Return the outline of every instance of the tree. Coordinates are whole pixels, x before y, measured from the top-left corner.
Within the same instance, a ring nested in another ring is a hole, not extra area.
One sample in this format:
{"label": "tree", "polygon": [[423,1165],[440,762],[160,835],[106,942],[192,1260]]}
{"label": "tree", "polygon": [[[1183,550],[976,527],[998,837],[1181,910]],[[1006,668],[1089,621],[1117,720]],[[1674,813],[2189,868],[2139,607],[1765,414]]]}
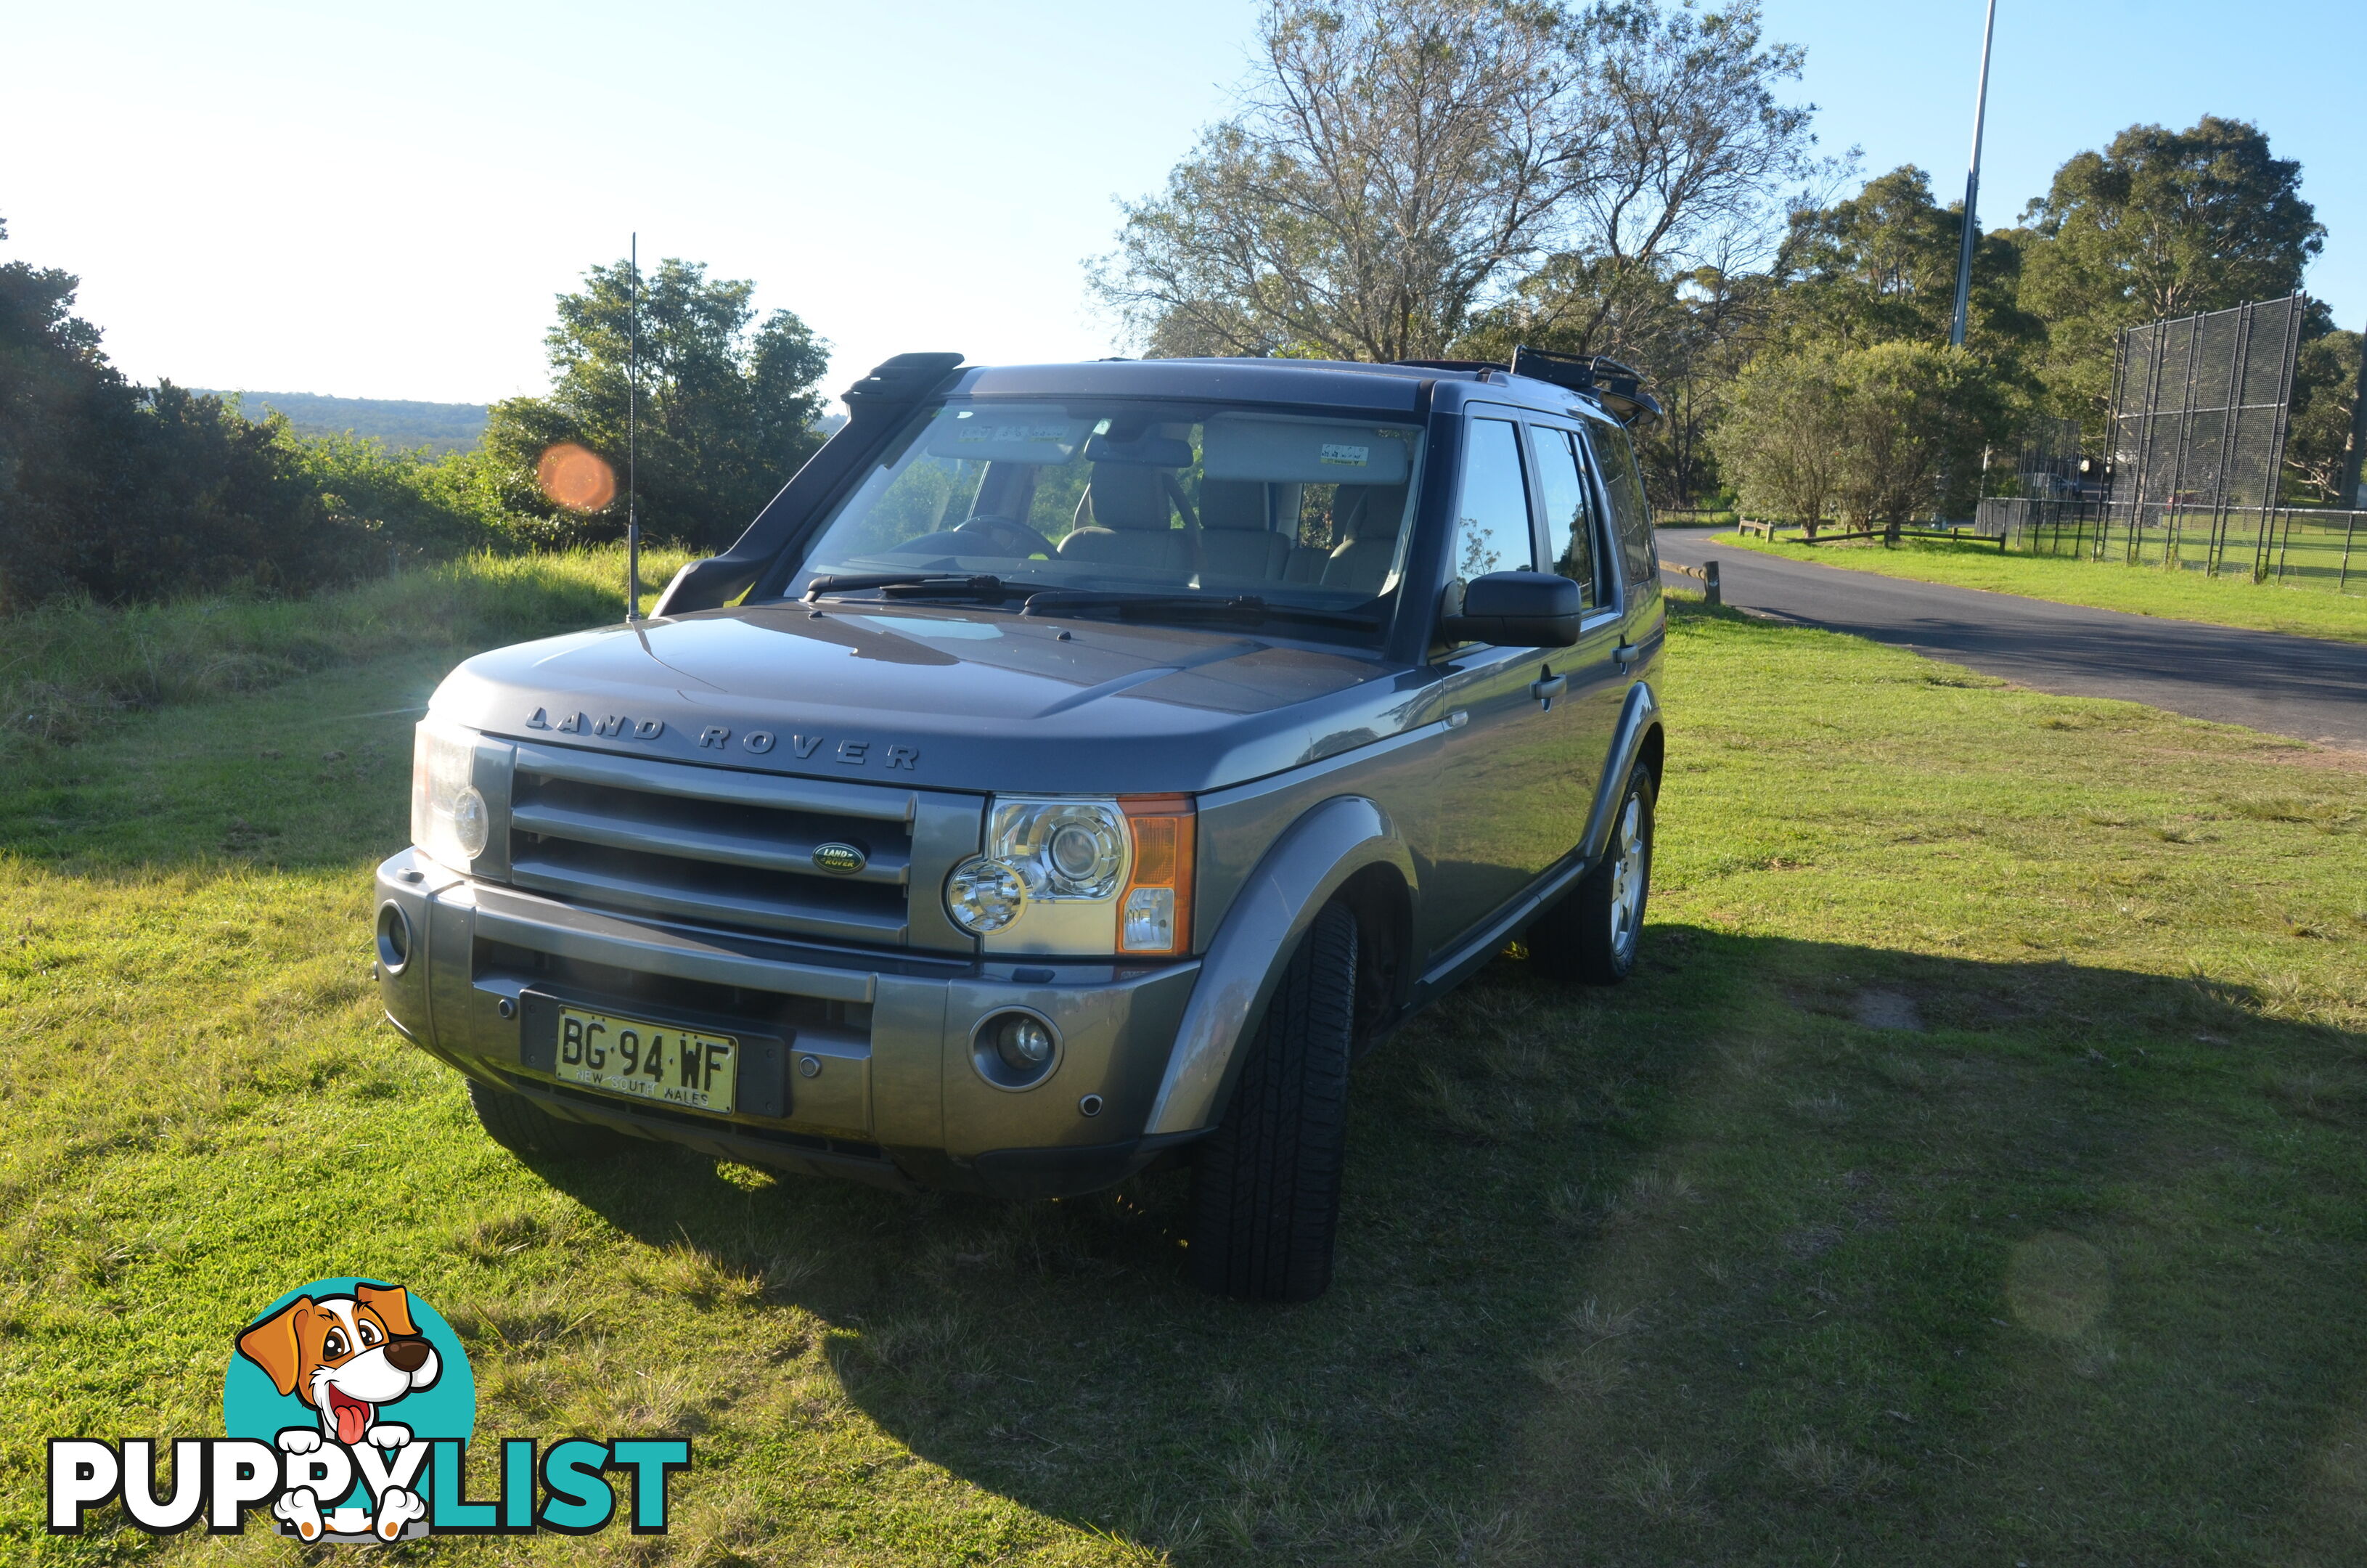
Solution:
{"label": "tree", "polygon": [[1971,512],[1981,446],[2004,433],[2009,405],[1990,364],[1967,351],[1929,343],[1888,342],[1854,349],[1840,356],[1837,367],[1843,436],[1841,473],[1838,492],[1844,521],[1856,528],[1883,524],[1893,541],[1901,525],[1938,511],[1959,517]]}
{"label": "tree", "polygon": [[1841,455],[1847,435],[1838,368],[1839,356],[1827,347],[1776,349],[1759,356],[1736,378],[1728,404],[1712,437],[1721,465],[1736,486],[1742,508],[1771,519],[1803,523],[1813,539],[1841,483]]}
{"label": "tree", "polygon": [[[1794,214],[1779,267],[1782,293],[1778,324],[1789,334],[1856,346],[1890,342],[1944,343],[1948,340],[1962,236],[1962,203],[1942,207],[1933,200],[1925,171],[1905,165],[1867,182],[1856,196],[1823,208],[1803,209]],[[2022,253],[2010,234],[1999,233],[1976,238],[1969,304],[1967,343],[1994,358],[2010,358],[2043,339],[2044,325],[2017,306]]]}
{"label": "tree", "polygon": [[1982,442],[1996,438],[2008,423],[2011,403],[1992,364],[1969,351],[1927,343],[1891,342],[1842,350],[1823,343],[1770,346],[1738,376],[1727,413],[1713,435],[1721,461],[1738,482],[1745,506],[1775,519],[1797,521],[1815,532],[1829,511],[1852,528],[1885,525],[1894,539],[1899,526],[1937,510],[1969,510]]}
{"label": "tree", "polygon": [[211,396],[197,396],[166,382],[151,391],[130,384],[107,361],[96,327],[72,314],[78,281],[71,273],[12,262],[0,267],[0,608],[17,608],[48,598],[82,593],[108,601],[167,597],[239,582],[302,588],[347,575],[368,562],[374,542],[368,528],[332,517],[292,460],[284,421],[251,423]]}
{"label": "tree", "polygon": [[1561,17],[1553,7],[1504,0],[1353,0],[1339,8],[1298,0],[1272,0],[1262,22],[1263,57],[1238,116],[1204,132],[1199,147],[1171,173],[1165,197],[1126,207],[1115,276],[1105,271],[1098,289],[1156,352],[1275,353],[1376,360],[1442,355],[1475,307],[1507,274],[1543,249],[1577,177],[1558,156],[1576,110],[1561,65]]}
{"label": "tree", "polygon": [[2322,249],[2325,231],[2299,193],[2300,165],[2271,156],[2268,138],[2249,122],[2206,116],[2186,131],[2140,124],[2123,131],[2102,153],[2082,152],[2058,169],[2048,194],[2025,210],[2023,305],[2049,323],[2046,382],[2056,411],[2098,427],[2109,397],[2112,335],[2122,327],[2282,296],[2299,289],[2305,264]]}
{"label": "tree", "polygon": [[[1777,105],[1772,84],[1798,73],[1797,51],[1761,45],[1751,0],[1704,16],[1640,1],[1580,9],[1548,0],[1272,0],[1262,24],[1263,52],[1238,114],[1206,131],[1159,198],[1127,206],[1116,254],[1104,262],[1094,286],[1152,353],[1294,354],[1376,360],[1441,356],[1496,311],[1500,326],[1536,326],[1591,352],[1628,292],[1663,290],[1683,257],[1764,207],[1772,184],[1803,165],[1808,110]],[[1521,283],[1549,268],[1552,279],[1517,302]]]}
{"label": "tree", "polygon": [[1815,173],[1812,106],[1781,104],[1775,85],[1800,77],[1806,51],[1764,40],[1756,0],[1696,16],[1687,2],[1667,12],[1647,0],[1596,5],[1569,24],[1569,69],[1584,111],[1563,145],[1563,156],[1580,171],[1565,246],[1521,291],[1528,309],[1517,324],[1530,340],[1576,354],[1636,352],[1647,337],[1621,319],[1656,316],[1656,297],[1697,267],[1732,277],[1759,254],[1783,188]]}
{"label": "tree", "polygon": [[2349,507],[2357,506],[2357,498],[2340,494],[2350,460],[2361,373],[2361,334],[2346,330],[2327,330],[2301,343],[2297,358],[2286,460],[2286,482],[2297,500]]}
{"label": "tree", "polygon": [[[776,310],[756,326],[749,280],[708,280],[704,266],[668,258],[639,288],[639,512],[650,534],[712,551],[728,544],[821,442],[813,426],[822,405],[814,389],[827,368],[827,347],[795,313]],[[603,457],[623,479],[628,464],[628,393],[636,291],[631,267],[621,264],[589,268],[583,290],[559,297],[557,321],[546,338],[554,383],[549,396],[508,399],[492,408],[484,444],[502,504],[523,536],[538,544],[621,537],[626,519],[626,494],[590,517],[577,517],[539,493],[533,477],[541,454],[561,441],[576,442]]]}

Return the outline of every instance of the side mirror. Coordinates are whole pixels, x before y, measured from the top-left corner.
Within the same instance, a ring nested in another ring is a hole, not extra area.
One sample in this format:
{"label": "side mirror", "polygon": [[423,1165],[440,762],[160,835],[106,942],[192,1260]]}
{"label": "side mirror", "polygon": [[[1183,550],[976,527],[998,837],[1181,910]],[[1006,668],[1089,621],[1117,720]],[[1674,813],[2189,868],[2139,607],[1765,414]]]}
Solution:
{"label": "side mirror", "polygon": [[1501,572],[1480,576],[1465,584],[1460,611],[1441,617],[1441,632],[1448,642],[1476,642],[1504,647],[1564,647],[1579,641],[1583,607],[1580,584],[1558,574],[1530,572]]}

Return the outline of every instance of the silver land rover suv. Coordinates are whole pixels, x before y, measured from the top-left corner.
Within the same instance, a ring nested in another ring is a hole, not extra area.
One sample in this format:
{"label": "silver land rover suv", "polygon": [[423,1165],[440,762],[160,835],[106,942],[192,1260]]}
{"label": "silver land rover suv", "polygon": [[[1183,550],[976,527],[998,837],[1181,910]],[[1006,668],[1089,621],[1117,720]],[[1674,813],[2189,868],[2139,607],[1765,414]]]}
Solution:
{"label": "silver land rover suv", "polygon": [[1188,1267],[1206,1288],[1243,1298],[1306,1300],[1329,1284],[1352,1060],[1524,934],[1532,962],[1574,981],[1617,982],[1634,965],[1651,865],[1665,619],[1645,496],[1625,423],[1652,411],[1624,367],[1521,352],[1512,366],[1195,359],[965,369],[957,354],[900,355],[845,393],[850,419],[723,554],[684,568],[646,619],[478,655],[444,680],[416,736],[412,846],[377,870],[377,973],[393,1026],[460,1072],[487,1132],[517,1151],[563,1156],[631,1134],[789,1170],[1021,1199],[1081,1194],[1176,1160],[1194,1170]]}

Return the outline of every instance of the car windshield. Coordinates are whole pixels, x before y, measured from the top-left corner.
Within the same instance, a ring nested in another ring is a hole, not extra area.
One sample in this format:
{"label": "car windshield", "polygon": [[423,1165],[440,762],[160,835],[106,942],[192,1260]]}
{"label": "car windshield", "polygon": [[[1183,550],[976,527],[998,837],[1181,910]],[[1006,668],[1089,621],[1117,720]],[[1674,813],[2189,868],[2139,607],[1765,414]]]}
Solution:
{"label": "car windshield", "polygon": [[921,413],[828,521],[784,593],[961,597],[1047,614],[1126,614],[1156,620],[1214,615],[1268,623],[1288,634],[1369,641],[1384,627],[1401,576],[1421,452],[1421,427],[1259,408],[1093,401],[953,401]]}

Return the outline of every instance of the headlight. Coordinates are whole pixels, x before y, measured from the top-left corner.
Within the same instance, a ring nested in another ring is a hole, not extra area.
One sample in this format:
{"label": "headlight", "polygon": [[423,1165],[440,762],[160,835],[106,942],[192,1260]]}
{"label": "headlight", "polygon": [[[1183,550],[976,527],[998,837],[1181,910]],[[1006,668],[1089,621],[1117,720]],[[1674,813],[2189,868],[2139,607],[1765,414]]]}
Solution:
{"label": "headlight", "polygon": [[957,867],[949,881],[946,898],[948,910],[955,922],[974,934],[983,935],[1002,930],[1017,919],[1026,904],[1026,888],[1016,869],[998,859],[971,858]]}
{"label": "headlight", "polygon": [[1171,956],[1188,950],[1190,883],[1194,817],[1189,796],[1105,799],[997,799],[990,808],[986,851],[957,867],[946,887],[946,908],[956,924],[981,937],[988,952],[1104,956],[1115,953]]}
{"label": "headlight", "polygon": [[431,718],[416,728],[412,801],[412,836],[414,844],[432,858],[457,869],[467,870],[486,855],[494,841],[495,810],[478,784],[492,770],[481,765],[481,743],[474,733]]}

